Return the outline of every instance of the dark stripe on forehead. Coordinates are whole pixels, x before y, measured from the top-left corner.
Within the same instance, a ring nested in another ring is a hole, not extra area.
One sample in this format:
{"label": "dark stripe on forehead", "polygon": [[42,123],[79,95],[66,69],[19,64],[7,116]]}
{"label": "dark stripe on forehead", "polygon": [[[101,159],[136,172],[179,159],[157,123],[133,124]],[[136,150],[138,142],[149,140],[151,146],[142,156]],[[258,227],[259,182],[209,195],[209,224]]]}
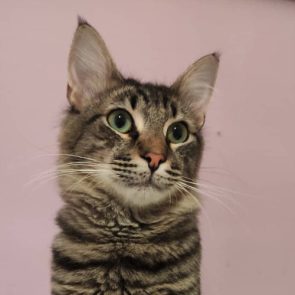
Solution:
{"label": "dark stripe on forehead", "polygon": [[168,96],[164,94],[163,97],[163,104],[164,108],[167,108],[168,98]]}
{"label": "dark stripe on forehead", "polygon": [[157,107],[159,106],[161,102],[162,94],[160,91],[156,91],[156,93],[154,95],[154,102]]}
{"label": "dark stripe on forehead", "polygon": [[132,95],[130,99],[130,102],[132,109],[135,109],[137,104],[137,96],[133,95]]}
{"label": "dark stripe on forehead", "polygon": [[177,113],[177,109],[174,103],[170,103],[172,104],[170,105],[173,117],[176,117]]}
{"label": "dark stripe on forehead", "polygon": [[138,94],[142,97],[146,104],[150,103],[149,102],[149,98],[143,89],[139,88],[137,88],[137,90]]}

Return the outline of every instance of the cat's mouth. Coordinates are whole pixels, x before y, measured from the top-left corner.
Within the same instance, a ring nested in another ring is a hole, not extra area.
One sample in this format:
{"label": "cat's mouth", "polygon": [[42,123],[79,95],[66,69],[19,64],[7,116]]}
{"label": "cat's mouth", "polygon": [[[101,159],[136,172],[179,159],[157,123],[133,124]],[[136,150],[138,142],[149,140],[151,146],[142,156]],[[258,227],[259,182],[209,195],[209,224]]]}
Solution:
{"label": "cat's mouth", "polygon": [[131,187],[141,189],[147,189],[147,188],[151,189],[151,188],[156,190],[161,191],[165,190],[166,186],[166,185],[159,183],[153,175],[152,173],[148,178],[134,181],[130,182],[126,182],[126,183],[123,181],[128,187]]}
{"label": "cat's mouth", "polygon": [[143,186],[144,187],[149,187],[159,190],[163,190],[164,188],[164,187],[159,185],[155,180],[152,174],[151,175],[150,177]]}

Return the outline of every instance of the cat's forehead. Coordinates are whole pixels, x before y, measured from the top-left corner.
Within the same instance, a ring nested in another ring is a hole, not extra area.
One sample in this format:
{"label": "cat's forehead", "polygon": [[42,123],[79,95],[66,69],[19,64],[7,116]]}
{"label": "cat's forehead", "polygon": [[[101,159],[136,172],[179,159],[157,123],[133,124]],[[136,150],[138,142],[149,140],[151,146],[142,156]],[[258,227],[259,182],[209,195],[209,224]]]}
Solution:
{"label": "cat's forehead", "polygon": [[126,109],[132,114],[140,114],[143,118],[146,124],[151,124],[162,123],[166,121],[170,118],[176,118],[181,110],[179,107],[176,97],[172,91],[167,87],[161,85],[145,84],[127,84],[110,92],[105,105],[107,109],[120,108]]}

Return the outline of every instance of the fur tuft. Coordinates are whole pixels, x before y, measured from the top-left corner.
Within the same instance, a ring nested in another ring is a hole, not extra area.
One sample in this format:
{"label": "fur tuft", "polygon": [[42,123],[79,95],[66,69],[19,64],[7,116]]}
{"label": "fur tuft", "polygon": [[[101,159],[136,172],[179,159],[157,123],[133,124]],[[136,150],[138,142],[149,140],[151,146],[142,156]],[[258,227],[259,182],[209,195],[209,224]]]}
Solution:
{"label": "fur tuft", "polygon": [[218,62],[220,61],[221,53],[222,52],[217,51],[215,52],[213,52],[212,55],[216,58]]}
{"label": "fur tuft", "polygon": [[90,26],[86,19],[79,15],[77,16],[78,26],[78,27],[84,25],[89,25]]}

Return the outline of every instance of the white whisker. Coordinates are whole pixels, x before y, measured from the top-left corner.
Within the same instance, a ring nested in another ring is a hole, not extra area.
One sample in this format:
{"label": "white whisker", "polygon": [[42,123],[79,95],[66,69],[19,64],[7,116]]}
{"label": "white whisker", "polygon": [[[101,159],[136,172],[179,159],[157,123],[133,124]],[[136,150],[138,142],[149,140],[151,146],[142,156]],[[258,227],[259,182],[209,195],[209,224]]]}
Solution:
{"label": "white whisker", "polygon": [[[208,222],[209,229],[211,234],[213,233],[214,234],[212,222],[209,215],[207,211],[200,201],[198,201],[198,206],[200,206],[201,210],[201,211],[204,215]],[[195,199],[196,197],[189,191],[185,188],[179,183],[176,184],[186,193],[190,195],[188,196],[190,196]]]}
{"label": "white whisker", "polygon": [[182,183],[183,186],[184,184],[184,186],[197,192],[206,197],[210,198],[214,200],[224,207],[226,209],[233,215],[236,215],[228,205],[223,202],[217,197],[214,195],[205,192],[196,187],[189,185],[185,183]]}

